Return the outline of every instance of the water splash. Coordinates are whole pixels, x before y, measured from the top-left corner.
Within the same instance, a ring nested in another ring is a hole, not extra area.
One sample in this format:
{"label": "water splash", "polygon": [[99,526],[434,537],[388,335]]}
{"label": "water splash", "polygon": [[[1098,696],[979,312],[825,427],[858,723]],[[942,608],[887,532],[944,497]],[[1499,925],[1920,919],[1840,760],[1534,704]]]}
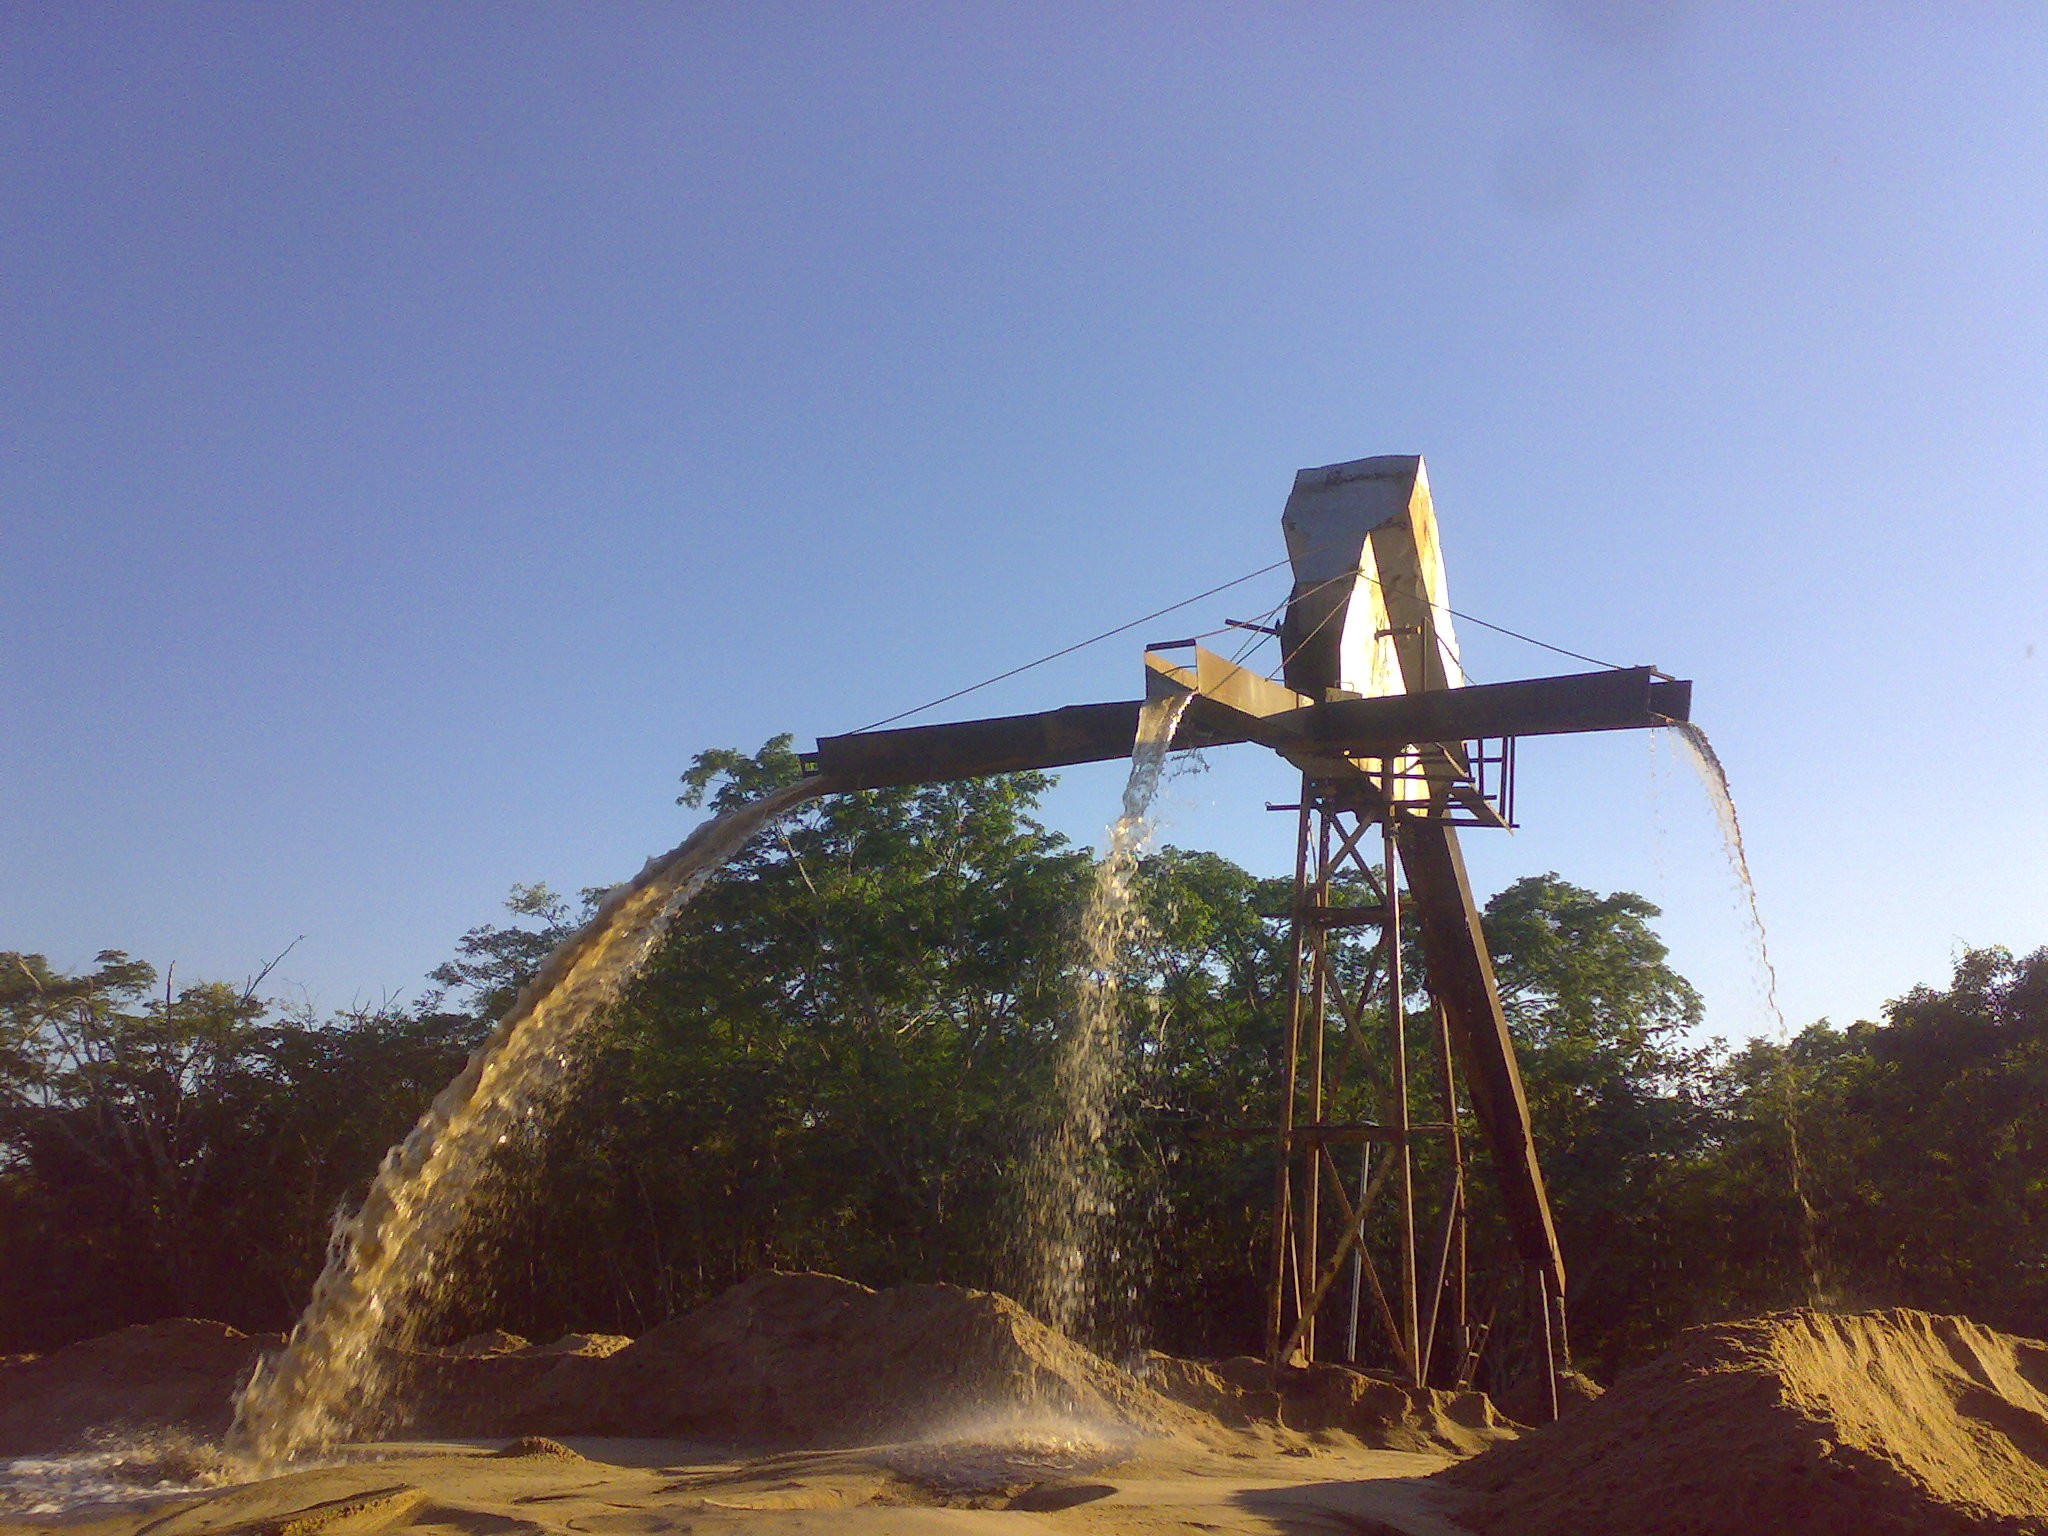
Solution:
{"label": "water splash", "polygon": [[1779,1062],[1773,1083],[1787,1143],[1787,1171],[1791,1193],[1801,1218],[1801,1257],[1810,1305],[1821,1305],[1828,1295],[1821,1271],[1818,1215],[1806,1191],[1808,1172],[1801,1148],[1789,1028],[1778,998],[1778,976],[1771,955],[1739,818],[1725,768],[1703,728],[1686,721],[1675,726],[1716,813],[1729,863],[1745,901],[1753,952],[1765,985],[1765,1001],[1775,1025]]}
{"label": "water splash", "polygon": [[214,1446],[179,1428],[162,1428],[143,1431],[100,1431],[90,1436],[84,1449],[64,1454],[29,1456],[0,1460],[0,1523],[21,1517],[75,1516],[82,1511],[98,1507],[127,1509],[221,1486],[235,1480],[236,1469]]}
{"label": "water splash", "polygon": [[1109,847],[1098,865],[1080,926],[1081,963],[1074,1014],[1055,1063],[1053,1091],[1056,1119],[1035,1149],[1022,1186],[1025,1224],[1021,1299],[1044,1321],[1070,1336],[1104,1333],[1115,1256],[1108,1250],[1117,1213],[1117,1182],[1112,1135],[1116,1114],[1130,1083],[1121,1014],[1123,954],[1140,920],[1133,877],[1153,833],[1149,812],[1177,725],[1192,695],[1180,694],[1146,702],[1141,712],[1120,817],[1110,830]]}
{"label": "water splash", "polygon": [[587,1027],[645,959],[670,918],[765,825],[833,786],[811,778],[717,817],[610,894],[590,921],[557,948],[457,1077],[443,1089],[404,1140],[388,1152],[362,1205],[351,1218],[337,1218],[324,1271],[282,1351],[262,1361],[238,1398],[229,1452],[259,1466],[272,1466],[340,1440],[375,1413],[389,1387],[385,1365],[448,1280],[439,1268],[451,1238],[462,1229],[495,1149],[544,1108],[572,1070]]}

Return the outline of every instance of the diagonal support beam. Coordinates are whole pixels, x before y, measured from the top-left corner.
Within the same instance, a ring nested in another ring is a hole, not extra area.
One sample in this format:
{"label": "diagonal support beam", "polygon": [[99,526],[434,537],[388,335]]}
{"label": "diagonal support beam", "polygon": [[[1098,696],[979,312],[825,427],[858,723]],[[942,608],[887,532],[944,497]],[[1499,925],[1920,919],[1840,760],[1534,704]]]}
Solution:
{"label": "diagonal support beam", "polygon": [[1396,1351],[1412,1372],[1414,1363],[1370,1255],[1361,1248],[1366,1220],[1396,1160],[1386,1158],[1363,1190],[1355,1208],[1344,1193],[1342,1175],[1320,1142],[1314,1156],[1329,1165],[1335,1194],[1343,1214],[1343,1234],[1306,1300],[1296,1293],[1297,1321],[1274,1360],[1289,1361],[1302,1343],[1315,1316],[1354,1248],[1359,1248],[1381,1318]]}
{"label": "diagonal support beam", "polygon": [[1525,1266],[1549,1277],[1555,1295],[1564,1295],[1564,1267],[1533,1139],[1530,1113],[1512,1041],[1501,1005],[1486,939],[1454,830],[1438,821],[1404,821],[1400,835],[1412,906],[1418,917],[1431,990],[1443,1008],[1471,1108],[1496,1165],[1505,1214]]}

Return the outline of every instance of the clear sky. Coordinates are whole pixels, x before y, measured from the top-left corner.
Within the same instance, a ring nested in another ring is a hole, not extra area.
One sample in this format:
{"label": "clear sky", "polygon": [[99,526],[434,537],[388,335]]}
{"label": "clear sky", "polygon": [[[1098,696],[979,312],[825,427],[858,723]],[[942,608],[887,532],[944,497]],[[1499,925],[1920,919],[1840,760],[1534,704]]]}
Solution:
{"label": "clear sky", "polygon": [[[2048,944],[2048,11],[2034,5],[1825,6],[1036,4],[5,6],[0,21],[0,943],[77,967],[112,945],[191,975],[242,976],[303,933],[273,982],[320,1008],[407,995],[516,881],[607,885],[684,833],[675,777],[698,749],[849,730],[1280,558],[1279,511],[1296,468],[1391,451],[1428,456],[1458,607],[1590,654],[1686,675],[1735,783],[1791,1021],[1849,1020],[1946,971],[1959,944]],[[1595,888],[1642,890],[1725,1034],[1765,1023],[1705,802],[1672,752],[1622,735],[1524,746],[1519,833],[1467,837],[1485,886],[1550,869]],[[1281,873],[1287,772],[1245,747],[1169,788],[1167,838]],[[941,718],[1136,694],[1141,640],[1170,638],[1280,601],[1281,573],[951,707]],[[1115,807],[1117,771],[1071,773],[1049,807],[1056,826],[1092,842]],[[1487,681],[1577,665],[1467,629],[1471,670]]]}

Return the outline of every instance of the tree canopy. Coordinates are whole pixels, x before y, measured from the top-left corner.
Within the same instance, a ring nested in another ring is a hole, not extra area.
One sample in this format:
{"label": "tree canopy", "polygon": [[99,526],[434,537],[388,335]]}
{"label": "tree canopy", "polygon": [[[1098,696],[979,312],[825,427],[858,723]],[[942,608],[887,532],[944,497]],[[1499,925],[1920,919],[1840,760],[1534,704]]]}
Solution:
{"label": "tree canopy", "polygon": [[[455,1266],[472,1279],[440,1326],[637,1332],[765,1266],[813,1267],[876,1284],[942,1279],[1008,1290],[1017,1275],[1018,1171],[1042,1124],[1055,1044],[1073,1005],[1071,928],[1091,861],[1036,818],[1045,776],[1031,775],[831,797],[795,811],[712,880],[617,1003],[547,1131],[510,1142]],[[1700,998],[1671,967],[1647,901],[1579,888],[1553,873],[1516,881],[1484,915],[1572,1277],[1574,1343],[1601,1372],[1645,1355],[1692,1321],[1821,1297],[1962,1311],[2024,1334],[2048,1329],[2048,953],[1966,952],[1946,987],[1917,987],[1873,1021],[1729,1048],[1700,1037]],[[118,950],[67,976],[33,953],[0,953],[0,1349],[35,1349],[168,1312],[202,1312],[245,1327],[284,1327],[308,1292],[334,1211],[358,1198],[379,1158],[599,893],[576,905],[538,884],[514,888],[506,920],[472,927],[419,1003],[315,1019],[277,1009],[254,984],[174,983]],[[1272,1171],[1264,1143],[1215,1133],[1272,1117],[1292,883],[1259,877],[1214,854],[1165,848],[1141,863],[1143,914],[1121,993],[1132,1078],[1118,1165],[1120,1302],[1138,1334],[1184,1353],[1257,1349]],[[683,804],[721,810],[789,781],[799,769],[786,737],[756,753],[704,752],[683,776]]]}

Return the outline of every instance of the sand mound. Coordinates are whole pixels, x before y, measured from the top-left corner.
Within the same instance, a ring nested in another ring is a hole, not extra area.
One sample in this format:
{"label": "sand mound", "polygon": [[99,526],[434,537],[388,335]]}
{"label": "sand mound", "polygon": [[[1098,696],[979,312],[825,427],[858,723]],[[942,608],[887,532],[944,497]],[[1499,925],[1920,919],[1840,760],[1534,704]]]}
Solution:
{"label": "sand mound", "polygon": [[917,1438],[992,1422],[1044,1417],[1147,1435],[1194,1431],[1214,1426],[1039,1322],[1001,1295],[945,1285],[921,1285],[878,1291],[822,1274],[770,1273],[745,1282],[693,1313],[663,1325],[606,1359],[570,1357],[559,1362],[525,1410],[526,1428],[544,1433],[675,1436],[823,1447]]}
{"label": "sand mound", "polygon": [[501,1330],[489,1330],[433,1352],[456,1358],[493,1357],[524,1352],[534,1347],[524,1337]]}
{"label": "sand mound", "polygon": [[586,1459],[581,1454],[557,1441],[542,1436],[528,1435],[518,1438],[491,1454],[497,1459],[543,1459],[580,1462]]}
{"label": "sand mound", "polygon": [[1164,1394],[1232,1426],[1266,1424],[1306,1432],[1342,1431],[1370,1448],[1470,1456],[1517,1433],[1483,1393],[1407,1387],[1387,1375],[1332,1363],[1286,1368],[1276,1375],[1264,1361],[1247,1356],[1201,1363],[1154,1353],[1139,1371],[1140,1378]]}
{"label": "sand mound", "polygon": [[[630,1338],[597,1334],[572,1334],[545,1345],[530,1344],[514,1334],[494,1333],[472,1337],[450,1347],[385,1352],[384,1362],[391,1388],[375,1429],[382,1434],[491,1437],[525,1435],[536,1428],[534,1405],[544,1394],[547,1383],[565,1360],[595,1365],[629,1345]],[[549,1424],[553,1433],[577,1433],[575,1429]]]}
{"label": "sand mound", "polygon": [[1448,1481],[1486,1495],[1468,1523],[1499,1536],[1590,1536],[1624,1532],[1655,1536],[1747,1536],[1757,1531],[1794,1529],[1817,1536],[1943,1536],[1947,1533],[2048,1533],[2048,1345],[1996,1333],[1966,1320],[1900,1310],[1848,1316],[1800,1311],[1691,1330],[1673,1353],[1627,1377],[1567,1418],[1443,1474]]}
{"label": "sand mound", "polygon": [[633,1342],[631,1336],[589,1333],[571,1333],[546,1345],[529,1345],[519,1352],[523,1358],[537,1358],[570,1354],[602,1358],[618,1352]]}
{"label": "sand mound", "polygon": [[262,1352],[278,1347],[280,1335],[246,1335],[225,1324],[182,1318],[135,1326],[0,1367],[0,1456],[17,1456],[84,1447],[92,1432],[117,1429],[139,1432],[175,1428],[204,1436],[219,1436],[230,1424],[232,1398]]}
{"label": "sand mound", "polygon": [[[1538,1362],[1531,1361],[1531,1369],[1491,1394],[1497,1407],[1508,1419],[1524,1425],[1546,1423],[1551,1418],[1549,1389]],[[1591,1378],[1577,1371],[1560,1372],[1557,1383],[1557,1403],[1560,1416],[1569,1414],[1602,1396],[1605,1388]]]}
{"label": "sand mound", "polygon": [[[1225,1424],[1348,1436],[1375,1448],[1469,1455],[1509,1432],[1481,1394],[1413,1391],[1363,1372],[1327,1365],[1273,1375],[1253,1359],[1203,1364],[1154,1355],[1136,1378],[991,1293],[935,1284],[878,1291],[826,1275],[767,1273],[733,1288],[706,1306],[634,1340],[578,1334],[541,1346],[502,1332],[387,1356],[396,1390],[372,1433],[395,1437],[635,1436],[820,1449],[928,1439],[1009,1444],[1021,1437],[1098,1448],[1161,1435],[1215,1441]],[[182,1320],[123,1331],[0,1370],[0,1455],[72,1449],[95,1427],[177,1428],[218,1437],[230,1423],[232,1398],[260,1351],[278,1343],[214,1324]]]}

